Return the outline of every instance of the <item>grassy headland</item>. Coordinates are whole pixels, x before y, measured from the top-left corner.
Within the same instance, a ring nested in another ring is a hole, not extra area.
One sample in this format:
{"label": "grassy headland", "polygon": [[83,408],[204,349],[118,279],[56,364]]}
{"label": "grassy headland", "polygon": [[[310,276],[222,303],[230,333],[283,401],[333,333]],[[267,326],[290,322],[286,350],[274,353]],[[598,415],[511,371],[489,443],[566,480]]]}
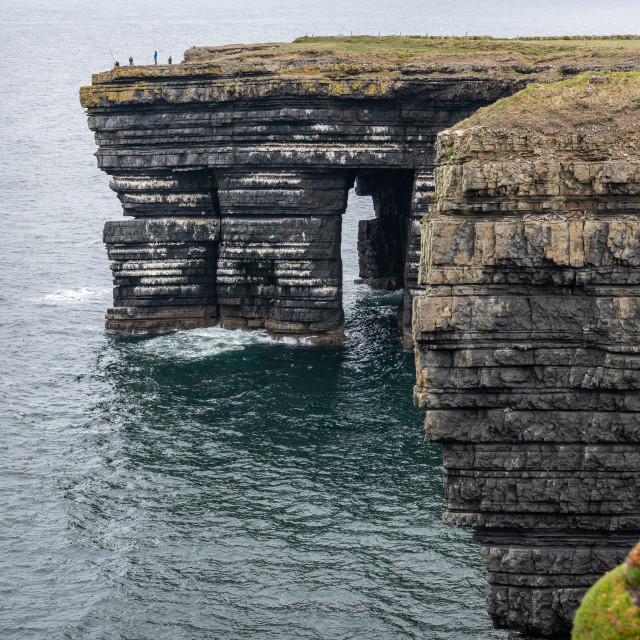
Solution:
{"label": "grassy headland", "polygon": [[506,75],[542,75],[541,80],[548,81],[592,69],[613,70],[640,69],[640,37],[634,36],[531,38],[526,37],[511,39],[482,36],[443,37],[439,36],[305,36],[288,43],[272,43],[215,47],[193,47],[186,52],[183,64],[216,63],[224,66],[237,65],[243,68],[268,69],[274,74],[323,75],[385,74],[400,73],[404,75],[461,74]]}
{"label": "grassy headland", "polygon": [[[444,37],[440,36],[346,36],[327,37],[305,36],[288,43],[239,44],[216,47],[193,47],[188,50],[182,63],[170,65],[121,66],[93,76],[93,85],[118,85],[118,92],[103,92],[99,100],[90,88],[84,89],[86,106],[95,106],[101,99],[102,103],[152,99],[158,94],[158,86],[172,80],[189,81],[207,77],[209,89],[233,96],[252,92],[248,79],[265,78],[268,82],[287,83],[291,80],[305,86],[300,91],[316,92],[323,91],[328,95],[392,95],[408,83],[445,79],[506,81],[513,91],[532,83],[544,84],[567,80],[585,72],[640,72],[640,36],[526,38],[505,39],[481,36]],[[592,95],[578,108],[590,108]]]}
{"label": "grassy headland", "polygon": [[598,140],[598,146],[607,147],[612,155],[617,151],[624,153],[640,148],[640,72],[587,72],[564,81],[546,84],[533,83],[517,93],[478,110],[470,117],[451,128],[450,132],[456,132],[456,148],[469,136],[482,137],[482,130],[495,132],[501,130],[517,133],[538,134],[545,136],[570,136],[575,133]]}

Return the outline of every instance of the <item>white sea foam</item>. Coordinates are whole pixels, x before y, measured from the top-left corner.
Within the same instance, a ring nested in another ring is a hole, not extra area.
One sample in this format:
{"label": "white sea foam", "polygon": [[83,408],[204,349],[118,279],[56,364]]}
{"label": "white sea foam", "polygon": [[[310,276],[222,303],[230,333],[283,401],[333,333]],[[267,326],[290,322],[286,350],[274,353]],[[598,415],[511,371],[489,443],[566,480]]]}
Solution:
{"label": "white sea foam", "polygon": [[259,344],[274,345],[284,342],[289,345],[298,343],[293,340],[279,341],[274,340],[263,330],[258,331],[230,330],[218,326],[214,327],[181,331],[151,338],[138,344],[137,348],[146,354],[169,359],[200,360],[224,353],[243,350],[250,346]]}
{"label": "white sea foam", "polygon": [[32,302],[53,305],[72,305],[79,304],[94,299],[106,298],[111,291],[111,288],[101,288],[83,287],[79,289],[74,289],[58,290],[45,296],[28,299]]}

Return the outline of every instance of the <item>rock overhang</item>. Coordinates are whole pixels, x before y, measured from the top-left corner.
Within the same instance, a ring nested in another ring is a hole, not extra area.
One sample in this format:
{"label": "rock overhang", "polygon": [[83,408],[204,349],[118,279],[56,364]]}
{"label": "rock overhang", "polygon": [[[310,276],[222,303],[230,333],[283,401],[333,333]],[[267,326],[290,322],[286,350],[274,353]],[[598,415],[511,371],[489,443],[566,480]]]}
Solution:
{"label": "rock overhang", "polygon": [[[411,343],[411,313],[414,309],[419,403],[426,407],[429,438],[444,441],[449,523],[475,527],[489,575],[489,608],[497,624],[545,634],[566,632],[579,595],[596,573],[625,553],[640,525],[633,501],[639,427],[635,362],[638,307],[633,289],[638,269],[637,195],[633,87],[609,95],[621,82],[636,83],[640,60],[636,51],[559,51],[451,51],[478,43],[446,41],[437,50],[412,55],[353,51],[306,53],[278,45],[190,50],[182,64],[119,68],[94,76],[94,85],[80,91],[99,145],[99,166],[114,176],[113,186],[131,223],[107,223],[105,234],[116,286],[106,325],[113,329],[159,331],[221,323],[226,327],[265,328],[272,333],[338,342],[343,338],[339,256],[340,220],[354,175],[364,172],[383,213],[401,209],[405,256],[403,312],[405,343]],[[371,281],[389,280],[367,245]],[[363,230],[362,242],[385,236],[382,223]],[[616,486],[624,491],[624,501],[605,498]],[[301,42],[301,46],[332,47],[337,43]],[[424,217],[422,255],[420,260],[420,219]],[[579,497],[590,491],[586,513]],[[585,116],[604,110],[599,122]],[[590,74],[610,79],[588,83]],[[571,573],[577,562],[588,570]]]}
{"label": "rock overhang", "polygon": [[[400,91],[417,83],[427,84],[454,78],[460,81],[502,81],[522,87],[531,82],[552,82],[589,70],[625,70],[640,69],[640,47],[620,49],[593,45],[596,40],[590,39],[591,49],[580,47],[572,40],[558,46],[522,39],[514,40],[487,38],[434,38],[410,37],[347,37],[301,38],[291,43],[273,43],[216,47],[193,47],[186,52],[183,63],[172,65],[148,65],[120,66],[93,76],[93,86],[81,88],[81,101],[86,108],[94,108],[112,103],[141,103],[159,100],[192,102],[218,100],[222,101],[268,95],[270,91],[292,91],[298,95],[325,95],[337,97],[364,97],[393,98]],[[198,82],[211,82],[212,89],[199,95],[178,91],[179,82]],[[162,83],[176,85],[173,93],[162,93],[158,88]]]}

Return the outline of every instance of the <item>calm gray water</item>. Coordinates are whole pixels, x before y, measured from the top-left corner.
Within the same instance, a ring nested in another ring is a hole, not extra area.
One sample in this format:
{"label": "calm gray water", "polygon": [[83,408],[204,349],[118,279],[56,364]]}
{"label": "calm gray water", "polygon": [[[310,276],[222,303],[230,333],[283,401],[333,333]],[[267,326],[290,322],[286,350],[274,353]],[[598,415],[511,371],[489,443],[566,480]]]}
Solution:
{"label": "calm gray water", "polygon": [[[637,2],[406,1],[205,0],[76,2],[4,2],[0,9],[0,427],[0,638],[331,638],[418,638],[460,640],[505,638],[490,628],[483,601],[484,574],[467,531],[442,527],[441,453],[437,446],[422,443],[422,413],[412,407],[413,357],[401,349],[393,318],[398,295],[381,295],[353,285],[345,286],[348,342],[340,348],[316,348],[271,342],[262,335],[207,329],[150,338],[131,338],[105,333],[102,318],[110,297],[110,271],[100,235],[103,222],[121,217],[119,203],[95,165],[93,140],[78,102],[78,86],[89,83],[91,73],[111,67],[109,45],[120,60],[150,61],[154,48],[177,61],[189,45],[288,40],[302,34],[381,33],[495,34],[622,33],[638,31],[640,9]],[[344,226],[344,271],[347,284],[356,277],[355,235],[358,219],[373,216],[370,199],[351,196]]]}

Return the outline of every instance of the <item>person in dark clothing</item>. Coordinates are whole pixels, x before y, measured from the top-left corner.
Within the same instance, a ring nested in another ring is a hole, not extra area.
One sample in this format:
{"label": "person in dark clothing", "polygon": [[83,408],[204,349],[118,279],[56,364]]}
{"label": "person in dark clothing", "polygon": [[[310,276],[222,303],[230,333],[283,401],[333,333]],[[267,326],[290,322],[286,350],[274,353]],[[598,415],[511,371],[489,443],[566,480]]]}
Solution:
{"label": "person in dark clothing", "polygon": [[172,58],[170,55],[168,59],[168,64],[171,65],[172,63]]}
{"label": "person in dark clothing", "polygon": [[115,62],[114,66],[117,67],[121,66],[120,65],[118,61],[115,61]]}
{"label": "person in dark clothing", "polygon": [[133,59],[130,55],[129,61],[129,65],[132,66],[133,64]]}
{"label": "person in dark clothing", "polygon": [[157,64],[157,51],[154,51],[154,64],[158,65]]}

